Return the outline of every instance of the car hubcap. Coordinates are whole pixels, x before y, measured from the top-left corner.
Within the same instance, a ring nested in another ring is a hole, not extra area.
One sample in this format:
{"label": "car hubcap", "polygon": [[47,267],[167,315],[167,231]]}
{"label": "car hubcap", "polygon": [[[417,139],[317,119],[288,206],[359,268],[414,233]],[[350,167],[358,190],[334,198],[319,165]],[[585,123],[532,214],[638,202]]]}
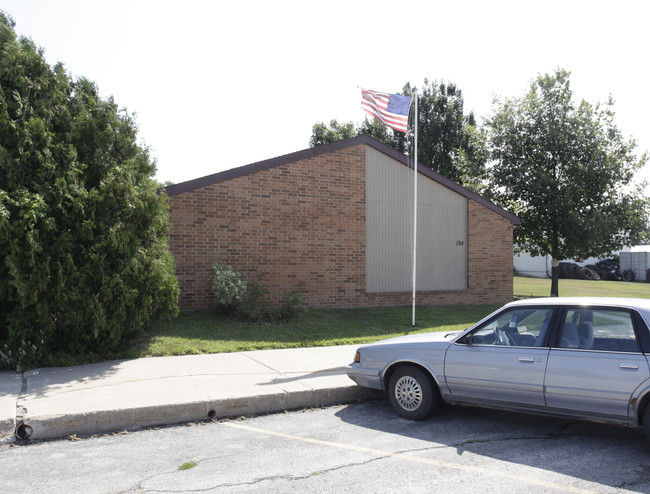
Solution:
{"label": "car hubcap", "polygon": [[400,406],[407,410],[413,410],[419,407],[422,402],[422,389],[418,381],[412,377],[406,376],[398,380],[395,386],[395,396]]}

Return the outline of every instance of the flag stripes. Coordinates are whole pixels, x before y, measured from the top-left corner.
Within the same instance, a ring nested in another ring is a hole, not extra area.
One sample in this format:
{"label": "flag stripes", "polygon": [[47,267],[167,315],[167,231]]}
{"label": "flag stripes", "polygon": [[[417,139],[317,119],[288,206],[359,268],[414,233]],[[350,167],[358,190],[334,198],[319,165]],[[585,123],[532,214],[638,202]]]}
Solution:
{"label": "flag stripes", "polygon": [[364,110],[378,119],[387,126],[395,130],[406,133],[407,131],[408,117],[411,101],[411,97],[362,89],[362,100],[361,105]]}

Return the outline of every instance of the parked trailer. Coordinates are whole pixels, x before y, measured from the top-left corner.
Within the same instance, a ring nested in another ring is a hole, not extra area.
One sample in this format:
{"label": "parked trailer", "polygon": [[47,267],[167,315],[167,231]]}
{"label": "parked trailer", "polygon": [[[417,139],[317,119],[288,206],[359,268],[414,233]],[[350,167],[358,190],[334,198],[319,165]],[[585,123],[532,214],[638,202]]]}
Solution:
{"label": "parked trailer", "polygon": [[650,258],[650,252],[620,252],[620,262],[621,278],[625,281],[648,281],[648,276],[647,276]]}

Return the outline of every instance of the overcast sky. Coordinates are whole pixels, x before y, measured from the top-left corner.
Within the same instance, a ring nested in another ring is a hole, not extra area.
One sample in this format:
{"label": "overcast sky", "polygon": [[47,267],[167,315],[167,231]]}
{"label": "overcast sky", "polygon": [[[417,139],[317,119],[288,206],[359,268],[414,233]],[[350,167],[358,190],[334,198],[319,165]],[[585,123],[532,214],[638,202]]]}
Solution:
{"label": "overcast sky", "polygon": [[[650,149],[650,71],[648,63],[650,0],[555,0],[533,1],[471,0],[394,2],[345,0],[255,1],[41,0],[0,0],[0,8],[14,17],[17,32],[27,36],[44,49],[48,63],[63,62],[72,76],[84,76],[96,82],[103,97],[113,95],[117,104],[137,114],[141,141],[149,147],[157,161],[159,181],[181,182],[307,148],[313,123],[332,120],[361,122],[364,118],[359,87],[397,93],[407,81],[420,87],[425,79],[451,81],[463,90],[466,109],[483,118],[491,113],[493,97],[521,97],[538,74],[551,73],[558,67],[570,70],[574,97],[595,103],[613,96],[619,129],[639,142],[638,153]],[[642,176],[650,180],[649,164]]]}

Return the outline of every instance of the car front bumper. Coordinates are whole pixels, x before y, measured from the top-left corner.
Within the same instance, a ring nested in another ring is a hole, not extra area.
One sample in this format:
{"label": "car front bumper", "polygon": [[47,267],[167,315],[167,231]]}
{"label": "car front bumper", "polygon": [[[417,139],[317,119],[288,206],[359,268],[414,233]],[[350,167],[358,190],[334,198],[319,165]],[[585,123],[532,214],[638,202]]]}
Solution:
{"label": "car front bumper", "polygon": [[362,368],[359,364],[353,363],[346,366],[345,369],[347,376],[360,386],[374,389],[383,390],[382,381],[380,377],[380,371],[377,369],[370,369]]}

